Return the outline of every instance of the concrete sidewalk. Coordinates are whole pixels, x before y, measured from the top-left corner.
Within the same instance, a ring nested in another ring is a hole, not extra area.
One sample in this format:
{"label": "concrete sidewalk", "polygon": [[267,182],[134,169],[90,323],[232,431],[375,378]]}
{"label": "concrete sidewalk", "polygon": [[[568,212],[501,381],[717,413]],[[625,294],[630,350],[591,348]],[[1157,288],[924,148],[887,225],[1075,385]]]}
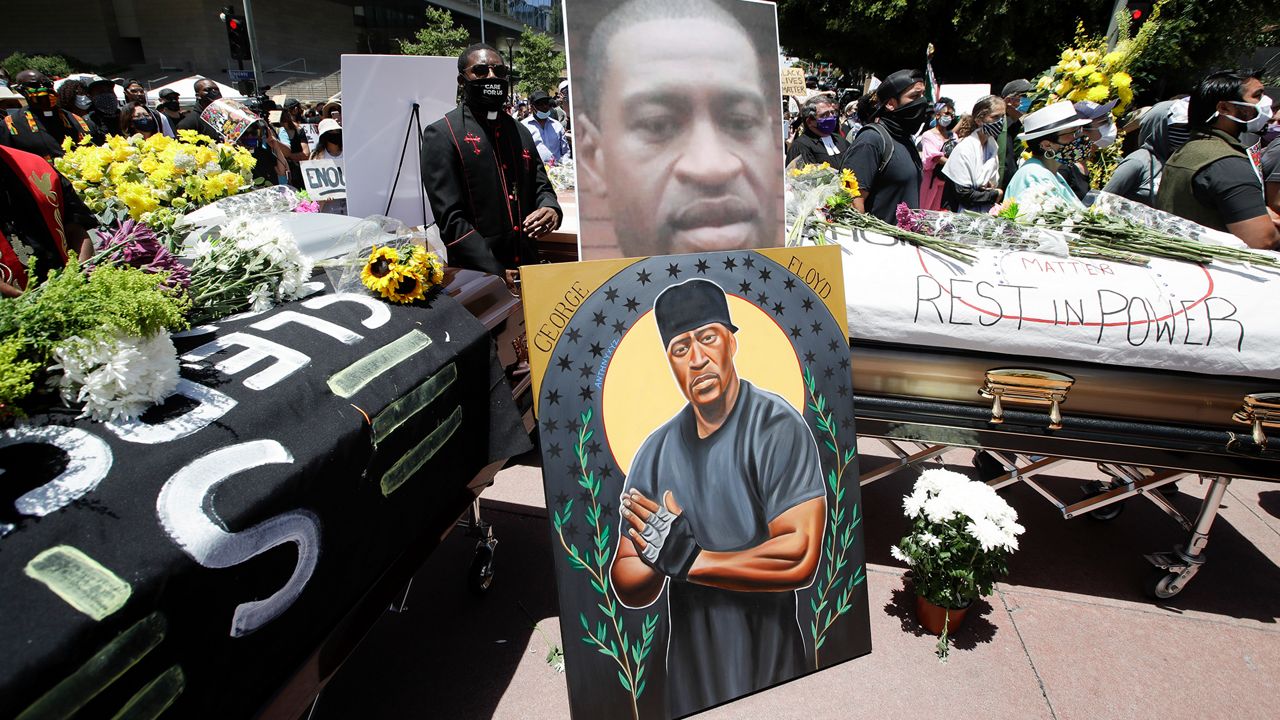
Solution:
{"label": "concrete sidewalk", "polygon": [[[1115,521],[1067,520],[1033,491],[1021,485],[1003,491],[1027,528],[1007,582],[976,606],[955,638],[949,662],[940,664],[933,651],[937,639],[922,632],[914,621],[914,597],[903,583],[904,568],[887,553],[906,528],[899,503],[916,476],[907,470],[863,488],[873,653],[701,714],[705,718],[1059,718],[1274,718],[1280,714],[1280,485],[1241,481],[1231,485],[1210,537],[1208,564],[1180,595],[1160,606],[1147,600],[1140,589],[1150,570],[1142,555],[1186,541],[1184,532],[1151,504],[1135,498]],[[322,695],[313,718],[568,718],[567,684],[544,660],[550,645],[562,643],[539,468],[516,465],[502,472],[485,497],[486,515],[499,539],[494,588],[483,600],[470,597],[463,581],[474,543],[455,532],[416,576],[406,614],[386,613]],[[1073,462],[1053,486],[1063,497],[1075,499],[1081,480],[1100,477],[1093,465]],[[1192,516],[1207,486],[1183,481],[1174,503]],[[885,460],[874,444],[862,442],[863,470]],[[971,452],[956,450],[944,456],[954,469],[966,473]]]}

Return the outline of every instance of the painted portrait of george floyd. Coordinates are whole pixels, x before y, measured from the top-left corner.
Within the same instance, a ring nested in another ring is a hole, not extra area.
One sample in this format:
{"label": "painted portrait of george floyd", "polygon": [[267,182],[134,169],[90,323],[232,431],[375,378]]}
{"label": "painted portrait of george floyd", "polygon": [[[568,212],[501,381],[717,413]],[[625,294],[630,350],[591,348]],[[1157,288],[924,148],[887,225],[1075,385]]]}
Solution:
{"label": "painted portrait of george floyd", "polygon": [[670,718],[688,715],[871,651],[850,372],[839,248],[829,246],[735,251],[530,266],[524,279],[525,310],[560,610],[571,711],[574,718]]}
{"label": "painted portrait of george floyd", "polygon": [[575,4],[565,9],[578,193],[581,260],[774,247],[783,245],[783,149],[776,11],[774,4],[752,0],[615,0]]}

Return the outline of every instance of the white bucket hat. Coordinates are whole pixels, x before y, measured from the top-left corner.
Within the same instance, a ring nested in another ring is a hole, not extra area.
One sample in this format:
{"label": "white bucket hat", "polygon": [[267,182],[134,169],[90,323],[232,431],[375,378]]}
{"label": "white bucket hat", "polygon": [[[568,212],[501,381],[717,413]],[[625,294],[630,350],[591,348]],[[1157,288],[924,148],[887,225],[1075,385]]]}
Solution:
{"label": "white bucket hat", "polygon": [[1062,133],[1063,131],[1087,125],[1091,120],[1080,118],[1072,102],[1064,100],[1052,104],[1026,115],[1022,119],[1024,131],[1017,136],[1022,140],[1031,140]]}

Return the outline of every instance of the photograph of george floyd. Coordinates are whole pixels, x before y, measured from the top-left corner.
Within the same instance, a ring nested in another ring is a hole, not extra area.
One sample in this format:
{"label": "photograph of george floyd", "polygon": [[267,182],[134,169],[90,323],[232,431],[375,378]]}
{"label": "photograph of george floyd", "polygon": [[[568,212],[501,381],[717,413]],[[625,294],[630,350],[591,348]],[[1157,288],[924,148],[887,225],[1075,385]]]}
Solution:
{"label": "photograph of george floyd", "polygon": [[572,5],[566,8],[566,32],[572,100],[582,260],[694,252],[773,247],[782,245],[783,149],[779,132],[781,100],[778,71],[776,11],[773,4],[754,0],[631,0]]}

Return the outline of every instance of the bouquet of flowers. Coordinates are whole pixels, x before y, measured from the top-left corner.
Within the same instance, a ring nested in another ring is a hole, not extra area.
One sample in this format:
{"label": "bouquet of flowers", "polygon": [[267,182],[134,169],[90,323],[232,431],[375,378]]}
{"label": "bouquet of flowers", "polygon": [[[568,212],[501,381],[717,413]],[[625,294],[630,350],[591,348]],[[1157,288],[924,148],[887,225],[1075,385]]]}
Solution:
{"label": "bouquet of flowers", "polygon": [[1078,23],[1072,46],[1063,49],[1058,63],[1041,74],[1036,82],[1036,93],[1033,97],[1032,108],[1036,109],[1063,100],[1074,102],[1087,101],[1103,104],[1114,98],[1118,101],[1112,112],[1115,117],[1123,116],[1133,100],[1132,78],[1127,71],[1148,47],[1159,26],[1159,15],[1164,2],[1157,2],[1149,19],[1134,37],[1129,37],[1129,18],[1122,8],[1117,18],[1119,37],[1113,49],[1108,50],[1106,38],[1086,34],[1082,23]]}
{"label": "bouquet of flowers", "polygon": [[548,163],[547,168],[547,174],[556,192],[574,191],[576,181],[574,161],[570,158],[563,158],[560,163]]}
{"label": "bouquet of flowers", "polygon": [[[1018,548],[1017,536],[1026,530],[1017,523],[1017,513],[989,485],[943,469],[930,469],[921,474],[911,494],[903,499],[904,513],[911,522],[910,532],[890,551],[893,557],[909,565],[916,594],[934,605],[944,608],[965,608],[978,598],[991,593],[993,584],[1007,574],[1007,557]],[[944,626],[939,653],[945,655],[946,631]]]}
{"label": "bouquet of flowers", "polygon": [[159,240],[153,231],[145,225],[131,220],[125,220],[115,232],[95,243],[97,255],[88,261],[91,270],[99,264],[134,267],[150,273],[166,273],[164,284],[167,288],[185,291],[190,285],[190,269],[181,263]]}
{"label": "bouquet of flowers", "polygon": [[268,310],[276,304],[301,297],[313,267],[311,259],[302,255],[294,238],[279,221],[243,216],[227,222],[196,242],[192,250],[194,258],[189,292],[193,303],[192,318],[193,322],[207,322],[239,312]]}
{"label": "bouquet of flowers", "polygon": [[106,227],[128,218],[144,223],[163,236],[170,251],[177,250],[175,224],[183,213],[250,188],[255,160],[248,150],[232,145],[214,143],[207,137],[193,131],[183,130],[177,140],[158,133],[144,140],[139,134],[127,138],[113,135],[101,146],[92,145],[87,138],[77,145],[64,141],[65,154],[54,165]]}
{"label": "bouquet of flowers", "polygon": [[0,302],[0,418],[18,416],[45,376],[69,404],[83,403],[83,415],[99,420],[134,418],[172,392],[178,380],[178,360],[167,332],[188,327],[184,315],[190,304],[184,292],[165,285],[170,276],[131,267],[99,266],[87,277],[73,257],[66,267],[51,273],[47,280],[18,297]]}
{"label": "bouquet of flowers", "polygon": [[361,279],[363,285],[387,301],[404,304],[424,299],[428,290],[441,284],[444,279],[444,266],[437,255],[418,245],[410,245],[399,247],[374,245],[362,264]]}

